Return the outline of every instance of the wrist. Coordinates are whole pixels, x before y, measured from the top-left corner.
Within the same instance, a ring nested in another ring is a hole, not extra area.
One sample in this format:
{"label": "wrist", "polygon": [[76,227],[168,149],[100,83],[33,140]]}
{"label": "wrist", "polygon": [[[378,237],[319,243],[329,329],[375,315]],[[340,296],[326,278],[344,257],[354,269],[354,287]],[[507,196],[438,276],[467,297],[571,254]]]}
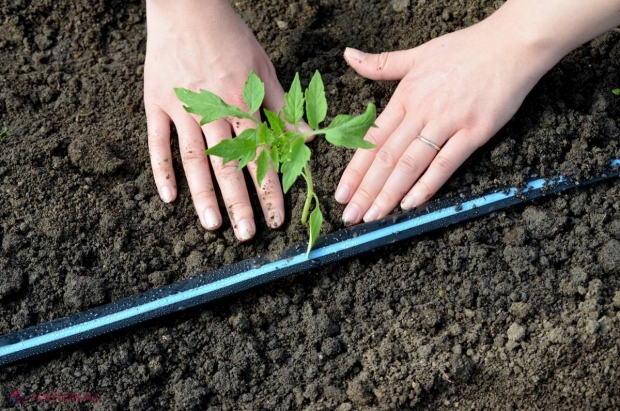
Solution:
{"label": "wrist", "polygon": [[231,5],[228,0],[178,0],[174,1],[166,0],[146,0],[147,16],[147,30],[149,26],[155,27],[159,30],[168,30],[172,29],[179,30],[189,30],[196,24],[203,25],[212,25],[220,21],[221,16],[231,13],[236,15]]}
{"label": "wrist", "polygon": [[508,44],[523,58],[527,58],[544,73],[550,69],[566,55],[576,48],[620,24],[620,1],[602,0],[573,0],[569,1],[561,0],[507,0],[505,4],[487,19],[499,35]]}

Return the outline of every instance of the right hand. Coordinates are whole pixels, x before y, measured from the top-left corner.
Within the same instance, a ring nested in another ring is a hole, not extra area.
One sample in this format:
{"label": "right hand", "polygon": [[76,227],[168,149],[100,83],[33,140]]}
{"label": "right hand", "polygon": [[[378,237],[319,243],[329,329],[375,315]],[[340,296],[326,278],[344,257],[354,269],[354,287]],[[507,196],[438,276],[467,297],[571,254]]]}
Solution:
{"label": "right hand", "polygon": [[[176,86],[196,91],[203,89],[213,92],[229,104],[237,105],[244,110],[248,109],[243,100],[243,87],[250,71],[254,70],[265,84],[265,107],[277,113],[284,104],[284,92],[278,81],[272,63],[249,29],[237,15],[227,0],[188,0],[176,2],[165,0],[148,0],[147,5],[147,19],[148,39],[145,63],[144,97],[147,120],[149,150],[154,177],[161,199],[165,202],[175,201],[177,194],[177,186],[173,168],[170,144],[170,123],[174,122],[178,135],[181,158],[195,208],[203,227],[209,231],[221,227],[222,221],[211,175],[209,160],[204,153],[205,149],[255,126],[251,121],[231,118],[218,120],[200,127],[199,118],[186,112],[173,91]],[[237,170],[237,162],[223,163],[221,157],[211,157],[210,161],[237,238],[242,241],[250,240],[257,230],[243,173]],[[256,181],[256,162],[248,164],[248,168],[255,184],[265,219],[270,227],[277,228],[283,223],[285,214],[282,192],[277,173],[272,166],[260,187]]]}

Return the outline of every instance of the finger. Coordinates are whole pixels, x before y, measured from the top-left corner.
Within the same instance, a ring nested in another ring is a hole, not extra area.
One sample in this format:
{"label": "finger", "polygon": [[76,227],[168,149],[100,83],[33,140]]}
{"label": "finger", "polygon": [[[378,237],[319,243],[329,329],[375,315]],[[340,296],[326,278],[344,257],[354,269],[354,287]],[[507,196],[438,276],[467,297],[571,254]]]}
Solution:
{"label": "finger", "polygon": [[[266,77],[265,82],[265,96],[263,104],[265,108],[277,114],[285,106],[284,91],[275,74]],[[308,133],[313,131],[311,127],[302,120],[298,128],[300,133]],[[287,131],[294,131],[295,127],[287,123],[286,126]],[[316,136],[312,135],[307,137],[306,138],[306,142],[312,141]]]}
{"label": "finger", "polygon": [[344,204],[348,203],[360,184],[374,160],[376,154],[381,148],[386,140],[394,131],[402,121],[405,114],[405,109],[399,103],[392,100],[376,121],[378,128],[371,128],[364,139],[376,145],[375,148],[369,150],[365,149],[358,149],[344,172],[335,194],[335,198],[339,203]]}
{"label": "finger", "polygon": [[207,157],[204,153],[205,149],[204,141],[200,127],[190,116],[180,114],[175,120],[175,125],[179,134],[180,152],[184,169],[195,208],[203,227],[208,230],[214,230],[220,227],[222,221],[214,189]]}
{"label": "finger", "polygon": [[153,174],[160,198],[166,203],[169,203],[176,199],[177,193],[177,187],[172,162],[172,158],[170,146],[170,117],[158,107],[151,106],[146,110],[147,122],[147,126],[148,144]]}
{"label": "finger", "polygon": [[[211,156],[210,160],[226,206],[236,237],[241,241],[249,241],[255,234],[256,230],[254,221],[254,217],[242,171],[237,170],[238,162],[236,161],[224,163],[221,157]],[[232,138],[230,124],[223,120],[219,120],[202,126],[208,146],[211,148],[223,140]],[[235,129],[240,131],[241,123],[238,119],[232,119]]]}
{"label": "finger", "polygon": [[[251,161],[247,167],[257,189],[262,210],[266,221],[269,227],[274,228],[278,228],[283,224],[285,215],[283,194],[278,175],[275,169],[271,163],[267,174],[263,180],[262,185],[259,186],[257,178],[257,161]],[[260,154],[259,150],[256,154]]]}
{"label": "finger", "polygon": [[461,130],[454,135],[437,154],[425,173],[417,182],[405,197],[401,203],[402,209],[409,209],[420,206],[430,199],[445,183],[449,178],[465,161],[478,148],[478,144],[476,143],[468,130]]}
{"label": "finger", "polygon": [[[248,170],[254,182],[265,219],[269,227],[274,228],[280,227],[284,221],[285,214],[284,205],[284,200],[281,187],[278,176],[274,168],[271,166],[260,187],[257,178],[257,163],[255,159],[247,165]],[[240,120],[235,123],[238,127],[235,131],[237,135],[249,128],[255,128],[257,125],[250,120]],[[257,158],[261,151],[257,150]],[[256,113],[257,120],[260,116]]]}
{"label": "finger", "polygon": [[422,140],[417,136],[433,136],[432,140],[426,139],[438,147],[443,145],[453,133],[453,126],[437,122],[433,122],[426,125],[420,134],[416,134],[415,138],[406,150],[402,151],[402,155],[399,159],[393,171],[381,189],[369,210],[364,216],[364,221],[368,222],[388,215],[399,203],[431,163],[437,154],[437,150],[430,144]]}
{"label": "finger", "polygon": [[353,48],[345,48],[344,57],[347,62],[356,72],[365,77],[374,80],[401,80],[411,70],[414,60],[415,49],[389,52],[385,52],[378,54],[369,54]]}
{"label": "finger", "polygon": [[[371,165],[343,213],[343,220],[349,223],[356,223],[360,221],[363,216],[371,214],[374,210],[368,211],[375,199],[398,163],[402,154],[411,144],[422,128],[421,122],[410,117],[411,118],[405,118],[389,138],[377,152]],[[421,160],[430,162],[431,158],[425,159]]]}

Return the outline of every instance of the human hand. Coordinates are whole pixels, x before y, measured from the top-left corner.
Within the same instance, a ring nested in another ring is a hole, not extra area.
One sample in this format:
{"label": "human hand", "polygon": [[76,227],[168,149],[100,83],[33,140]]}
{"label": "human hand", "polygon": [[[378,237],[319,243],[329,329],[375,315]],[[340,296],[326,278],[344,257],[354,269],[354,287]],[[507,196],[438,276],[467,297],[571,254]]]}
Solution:
{"label": "human hand", "polygon": [[[161,200],[171,202],[178,196],[170,148],[170,123],[174,122],[178,134],[181,158],[195,208],[203,227],[208,230],[220,228],[222,221],[211,177],[209,159],[220,188],[237,238],[242,241],[250,240],[257,230],[243,174],[234,162],[223,164],[221,157],[205,157],[205,140],[209,147],[255,126],[251,121],[235,119],[219,120],[200,127],[198,118],[186,112],[174,93],[175,86],[193,90],[206,89],[216,94],[229,104],[233,104],[247,110],[243,97],[244,83],[250,71],[254,70],[265,83],[265,107],[277,113],[284,104],[284,93],[278,81],[272,63],[249,29],[236,14],[227,0],[189,0],[181,2],[150,0],[147,4],[147,20],[148,38],[145,71],[144,97],[147,122],[149,148],[154,177]],[[270,227],[279,227],[284,221],[283,197],[277,173],[272,166],[260,187],[256,180],[256,162],[251,162],[248,168],[256,186],[264,216]]]}
{"label": "human hand", "polygon": [[[368,54],[352,49],[345,50],[345,58],[349,65],[361,75],[374,80],[401,80],[390,102],[376,121],[378,127],[370,130],[366,138],[377,146],[371,150],[358,150],[343,174],[335,195],[337,202],[348,204],[343,213],[343,221],[350,223],[374,220],[386,216],[400,203],[403,210],[418,207],[431,198],[464,161],[478,148],[484,144],[514,115],[526,96],[543,74],[556,63],[555,56],[538,55],[538,43],[518,42],[519,36],[506,30],[507,25],[488,19],[476,25],[435,39],[410,50],[378,54]],[[420,135],[433,143],[424,142]],[[431,143],[441,148],[438,152]]]}

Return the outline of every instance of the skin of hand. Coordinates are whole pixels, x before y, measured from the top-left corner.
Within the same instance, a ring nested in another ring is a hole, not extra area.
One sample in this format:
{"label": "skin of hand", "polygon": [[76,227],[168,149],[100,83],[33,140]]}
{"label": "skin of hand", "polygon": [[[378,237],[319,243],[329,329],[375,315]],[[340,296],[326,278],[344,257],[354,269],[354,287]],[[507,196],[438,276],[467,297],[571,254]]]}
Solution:
{"label": "skin of hand", "polygon": [[[250,120],[224,119],[200,126],[198,117],[186,112],[173,91],[176,86],[196,91],[203,89],[213,92],[229,104],[237,105],[244,110],[248,109],[243,99],[243,88],[249,72],[253,69],[265,84],[265,107],[277,113],[284,104],[284,93],[278,81],[272,63],[249,29],[237,15],[227,0],[147,0],[147,23],[148,39],[145,63],[144,98],[147,121],[149,150],[154,177],[160,197],[166,204],[177,198],[177,186],[173,168],[170,144],[170,124],[174,122],[178,135],[181,158],[195,208],[203,227],[209,231],[221,227],[222,221],[211,175],[211,166],[219,185],[236,237],[243,242],[250,239],[255,235],[256,227],[243,172],[237,170],[238,162],[223,163],[220,157],[207,158],[203,151],[224,139],[229,139],[254,125]],[[255,184],[265,219],[270,227],[275,228],[282,224],[285,216],[282,192],[277,173],[272,167],[259,188],[256,179],[256,162],[247,165]]]}
{"label": "skin of hand", "polygon": [[[344,56],[348,64],[362,76],[375,80],[401,80],[392,98],[376,122],[378,127],[370,130],[365,138],[377,146],[371,150],[358,150],[343,174],[335,195],[337,201],[347,205],[343,213],[343,220],[348,223],[376,220],[389,214],[399,203],[404,210],[418,207],[430,199],[470,155],[489,140],[515,113],[538,80],[566,54],[587,41],[620,24],[620,2],[609,0],[508,0],[498,11],[484,21],[465,29],[439,37],[413,49],[379,54],[368,54],[347,47]],[[440,151],[418,138],[419,134],[441,147]]]}

